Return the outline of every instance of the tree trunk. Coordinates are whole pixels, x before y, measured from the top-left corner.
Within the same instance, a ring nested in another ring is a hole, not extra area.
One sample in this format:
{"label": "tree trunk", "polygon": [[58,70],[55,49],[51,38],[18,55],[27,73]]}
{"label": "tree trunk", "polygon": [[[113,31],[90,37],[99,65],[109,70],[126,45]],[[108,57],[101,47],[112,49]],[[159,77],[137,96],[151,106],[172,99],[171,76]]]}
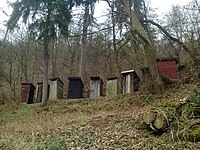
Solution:
{"label": "tree trunk", "polygon": [[150,73],[151,77],[150,75],[151,79],[150,77],[150,85],[152,85],[152,89],[153,88],[151,92],[153,93],[157,93],[162,94],[164,90],[162,79],[161,80],[160,74],[158,70],[157,64],[156,63],[155,52],[153,46],[148,43],[146,43],[145,49],[147,57],[146,57],[148,65],[148,66]]}
{"label": "tree trunk", "polygon": [[81,56],[80,61],[79,72],[79,76],[83,79],[81,80],[85,81],[85,76],[86,72],[85,74],[86,64],[86,56],[87,40],[87,35],[89,23],[89,3],[87,2],[86,1],[85,8],[84,20],[83,27],[83,33],[81,41]]}
{"label": "tree trunk", "polygon": [[52,77],[57,77],[57,66],[56,68],[57,64],[57,43],[55,42],[52,47]]}
{"label": "tree trunk", "polygon": [[43,92],[42,97],[42,105],[44,106],[46,104],[48,96],[48,67],[49,57],[48,50],[48,46],[49,40],[48,42],[48,37],[45,37],[44,42],[44,68],[43,83],[43,89],[42,94]]}

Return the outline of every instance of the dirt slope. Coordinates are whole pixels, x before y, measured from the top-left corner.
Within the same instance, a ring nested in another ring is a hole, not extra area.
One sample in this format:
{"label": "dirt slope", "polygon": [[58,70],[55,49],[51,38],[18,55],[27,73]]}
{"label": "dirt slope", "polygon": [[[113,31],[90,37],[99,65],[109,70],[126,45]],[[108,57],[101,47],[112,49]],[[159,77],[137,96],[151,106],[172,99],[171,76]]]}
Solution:
{"label": "dirt slope", "polygon": [[183,141],[168,141],[161,136],[157,136],[145,129],[142,123],[141,118],[142,113],[149,107],[156,104],[160,101],[178,101],[188,95],[193,85],[185,85],[177,88],[171,88],[168,90],[161,96],[148,95],[136,93],[128,94],[123,94],[115,97],[94,99],[77,100],[73,101],[65,100],[49,101],[47,105],[42,108],[37,104],[30,105],[22,104],[18,107],[9,107],[5,105],[0,106],[0,149],[47,149],[52,150],[59,149],[146,149],[200,149],[200,143],[195,143]]}

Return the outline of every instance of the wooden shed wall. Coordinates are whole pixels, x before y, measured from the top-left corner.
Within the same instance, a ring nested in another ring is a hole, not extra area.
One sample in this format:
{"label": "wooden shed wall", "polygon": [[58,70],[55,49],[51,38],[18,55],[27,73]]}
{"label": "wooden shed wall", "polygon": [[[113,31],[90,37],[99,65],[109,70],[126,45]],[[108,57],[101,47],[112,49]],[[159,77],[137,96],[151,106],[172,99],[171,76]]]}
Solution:
{"label": "wooden shed wall", "polygon": [[55,79],[57,80],[51,80],[50,83],[50,88],[49,99],[51,100],[62,99],[63,97],[63,90],[64,86],[63,88],[63,82],[59,79]]}
{"label": "wooden shed wall", "polygon": [[69,80],[68,94],[68,98],[71,99],[75,99],[82,98],[83,96],[83,90],[84,86],[80,77],[70,77],[68,78]]}
{"label": "wooden shed wall", "polygon": [[114,96],[118,95],[118,79],[110,79],[112,80],[108,80],[106,86],[106,96]]}
{"label": "wooden shed wall", "polygon": [[157,65],[161,75],[170,79],[176,79],[177,77],[176,65],[176,61],[172,60],[173,61],[163,61],[157,62]]}
{"label": "wooden shed wall", "polygon": [[21,86],[21,102],[26,102],[28,104],[32,104],[33,102],[35,88],[33,84],[31,83],[22,83]]}
{"label": "wooden shed wall", "polygon": [[103,83],[101,79],[101,78],[97,79],[91,79],[90,82],[90,98],[97,98],[103,95],[102,92]]}

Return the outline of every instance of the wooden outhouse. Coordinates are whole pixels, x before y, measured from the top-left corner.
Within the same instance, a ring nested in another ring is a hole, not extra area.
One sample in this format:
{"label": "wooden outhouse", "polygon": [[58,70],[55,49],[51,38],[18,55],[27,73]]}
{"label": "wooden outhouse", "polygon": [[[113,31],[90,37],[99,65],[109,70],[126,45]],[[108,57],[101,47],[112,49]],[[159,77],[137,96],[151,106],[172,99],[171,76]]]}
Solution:
{"label": "wooden outhouse", "polygon": [[[36,103],[38,103],[42,101],[42,94],[43,90],[42,92],[43,88],[43,82],[39,82],[38,84],[37,82],[36,95]],[[49,91],[50,87],[48,84],[48,93],[47,97],[49,100]]]}
{"label": "wooden outhouse", "polygon": [[90,98],[97,98],[103,95],[102,89],[103,87],[103,82],[101,78],[97,76],[98,77],[90,77]]}
{"label": "wooden outhouse", "polygon": [[49,84],[50,84],[49,99],[50,100],[62,99],[63,97],[63,92],[64,84],[61,80],[61,79],[57,77],[55,78],[51,78]]}
{"label": "wooden outhouse", "polygon": [[82,98],[83,96],[83,90],[84,86],[82,81],[80,77],[69,77],[68,80],[69,80],[68,93],[68,98],[71,99],[75,99]]}
{"label": "wooden outhouse", "polygon": [[126,70],[128,71],[123,71],[121,72],[122,76],[122,92],[125,93],[129,93],[134,91],[138,91],[139,87],[139,83],[140,81],[139,77],[135,71],[133,70]]}
{"label": "wooden outhouse", "polygon": [[28,104],[32,104],[33,102],[34,95],[35,87],[32,83],[21,83],[21,102],[24,102]]}
{"label": "wooden outhouse", "polygon": [[106,96],[110,97],[108,96],[114,96],[118,95],[119,91],[119,88],[118,77],[111,77],[113,78],[109,78],[107,79],[106,88]]}
{"label": "wooden outhouse", "polygon": [[177,68],[176,63],[177,65],[177,61],[178,60],[169,58],[166,58],[162,59],[157,59],[157,64],[159,71],[161,75],[162,76],[163,76],[170,79],[176,79],[177,77]]}

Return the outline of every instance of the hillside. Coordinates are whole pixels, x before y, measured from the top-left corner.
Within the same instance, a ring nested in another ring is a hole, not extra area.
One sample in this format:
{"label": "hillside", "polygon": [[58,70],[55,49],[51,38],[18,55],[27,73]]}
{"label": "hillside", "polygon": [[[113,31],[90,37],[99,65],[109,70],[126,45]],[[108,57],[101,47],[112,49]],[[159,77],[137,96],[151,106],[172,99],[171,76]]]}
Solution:
{"label": "hillside", "polygon": [[49,101],[47,105],[43,108],[38,104],[33,104],[29,105],[25,104],[20,104],[19,106],[3,105],[0,106],[0,139],[0,149],[46,149],[52,150],[59,149],[180,149],[184,148],[189,149],[200,149],[200,144],[186,141],[172,141],[161,135],[159,136],[147,130],[142,123],[141,117],[143,112],[148,108],[159,103],[166,102],[178,102],[189,94],[194,86],[195,85],[187,84],[175,88],[171,88],[168,90],[161,96],[148,95],[136,93],[128,94],[122,94],[116,97],[106,98],[78,100],[65,100]]}

